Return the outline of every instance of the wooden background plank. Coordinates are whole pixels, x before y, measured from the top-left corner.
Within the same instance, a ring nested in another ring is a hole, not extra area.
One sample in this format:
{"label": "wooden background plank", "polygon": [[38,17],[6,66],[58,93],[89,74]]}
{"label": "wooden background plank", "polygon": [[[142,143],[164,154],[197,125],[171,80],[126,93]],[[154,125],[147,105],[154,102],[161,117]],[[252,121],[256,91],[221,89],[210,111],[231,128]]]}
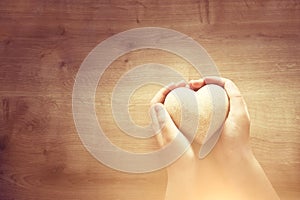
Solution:
{"label": "wooden background plank", "polygon": [[[147,174],[135,175],[117,172],[102,165],[91,156],[82,145],[76,132],[72,116],[71,98],[75,76],[84,58],[98,43],[115,34],[136,27],[154,26],[174,29],[190,36],[203,45],[216,63],[221,74],[236,82],[246,99],[252,120],[251,139],[254,152],[282,199],[298,199],[300,195],[300,78],[299,56],[300,52],[300,2],[296,0],[268,0],[264,1],[252,0],[203,1],[191,0],[160,1],[156,0],[125,1],[119,0],[79,1],[1,0],[0,5],[0,134],[0,200],[19,199],[108,199],[163,199],[167,176],[165,170]],[[122,74],[140,63],[155,62],[170,65],[182,73],[187,80],[200,77],[185,60],[168,53],[154,50],[130,52],[116,60],[108,69],[99,83],[97,92],[96,107],[99,119],[111,140],[122,148],[134,151],[150,151],[156,148],[154,140],[139,142],[126,136],[117,128],[112,119],[109,96],[115,83]],[[147,102],[159,87],[147,87],[136,91],[131,100],[130,113],[137,124],[146,125],[150,118],[145,114],[143,118],[139,117],[141,112],[147,112]]]}

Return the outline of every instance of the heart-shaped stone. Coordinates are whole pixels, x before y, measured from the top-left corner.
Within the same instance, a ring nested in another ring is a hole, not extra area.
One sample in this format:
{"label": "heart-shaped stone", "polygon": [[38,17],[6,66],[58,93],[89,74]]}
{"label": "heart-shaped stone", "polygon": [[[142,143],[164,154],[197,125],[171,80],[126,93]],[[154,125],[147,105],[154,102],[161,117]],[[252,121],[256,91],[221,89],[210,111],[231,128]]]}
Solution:
{"label": "heart-shaped stone", "polygon": [[[211,149],[209,151],[213,148],[219,137],[220,136],[215,136],[219,131],[223,124],[228,112],[228,98],[226,93],[224,89],[217,85],[213,84],[209,84],[202,87],[196,92],[188,88],[181,87],[173,90],[167,95],[165,100],[164,105],[166,109],[172,118],[175,124],[184,135],[190,137],[191,132],[195,132],[195,130],[189,130],[190,127],[198,127],[194,138],[197,143],[201,144],[205,144],[205,143],[209,141]],[[193,123],[198,123],[198,126],[197,126]],[[208,140],[214,140],[213,142]]]}

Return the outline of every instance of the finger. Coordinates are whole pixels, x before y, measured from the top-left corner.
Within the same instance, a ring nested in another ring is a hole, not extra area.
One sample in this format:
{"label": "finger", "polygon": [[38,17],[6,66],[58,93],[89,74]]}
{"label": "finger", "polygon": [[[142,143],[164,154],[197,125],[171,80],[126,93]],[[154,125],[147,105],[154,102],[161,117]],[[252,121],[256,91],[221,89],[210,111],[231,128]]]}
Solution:
{"label": "finger", "polygon": [[204,80],[202,79],[198,79],[200,80],[193,80],[189,81],[189,85],[190,89],[197,91],[198,90],[204,85]]}
{"label": "finger", "polygon": [[160,133],[157,135],[162,138],[163,144],[163,146],[167,144],[173,140],[176,136],[178,134],[178,130],[176,126],[173,122],[170,116],[163,106],[163,104],[156,104],[154,110],[155,108],[156,115]]}
{"label": "finger", "polygon": [[205,77],[204,80],[205,84],[216,84],[223,87],[225,90],[229,99],[229,113],[228,117],[236,121],[238,119],[242,119],[243,116],[245,120],[246,118],[246,122],[250,120],[249,113],[245,102],[243,97],[242,96],[240,91],[236,85],[230,80],[225,78],[219,77],[209,76],[211,77]]}
{"label": "finger", "polygon": [[242,96],[238,88],[230,79],[226,79],[226,78],[210,76],[211,77],[205,77],[204,80],[205,84],[215,84],[220,86],[224,88],[229,98],[230,99],[236,97],[242,97]]}
{"label": "finger", "polygon": [[226,80],[224,86],[224,88],[229,98],[230,108],[229,116],[233,117],[242,116],[246,116],[249,120],[249,115],[247,107],[243,97],[242,96],[240,91],[238,88],[231,80],[227,79]]}
{"label": "finger", "polygon": [[214,84],[218,85],[222,87],[224,87],[224,85],[226,81],[226,79],[221,77],[213,76],[208,76],[204,78],[204,83],[207,84]]}
{"label": "finger", "polygon": [[224,88],[227,93],[229,98],[242,97],[240,90],[238,88],[231,80],[223,78],[224,82]]}
{"label": "finger", "polygon": [[183,80],[182,80],[178,82],[177,82],[174,89],[180,87],[184,87],[188,84]]}
{"label": "finger", "polygon": [[170,84],[160,89],[155,95],[150,102],[151,106],[152,105],[156,103],[163,103],[166,95],[173,89],[175,88],[176,84],[174,83],[170,83]]}
{"label": "finger", "polygon": [[[152,122],[152,127],[156,134],[156,139],[160,147],[164,146],[163,137],[162,139],[161,131],[161,127],[163,127],[161,122],[159,122],[157,115],[155,106],[157,106],[157,104],[155,104],[151,106],[150,110],[150,114]],[[161,120],[161,117],[160,118]]]}
{"label": "finger", "polygon": [[165,98],[170,91],[176,88],[180,87],[184,87],[186,86],[186,82],[184,81],[179,81],[179,82],[175,84],[176,83],[172,83],[160,89],[152,99],[150,102],[151,106],[152,105],[156,103],[163,103],[165,99]]}

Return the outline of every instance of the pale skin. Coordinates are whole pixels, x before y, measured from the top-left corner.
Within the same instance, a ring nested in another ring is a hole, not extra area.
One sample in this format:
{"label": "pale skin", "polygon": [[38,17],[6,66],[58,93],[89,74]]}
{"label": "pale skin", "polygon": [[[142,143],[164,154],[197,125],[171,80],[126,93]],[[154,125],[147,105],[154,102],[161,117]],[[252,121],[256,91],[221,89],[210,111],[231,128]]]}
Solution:
{"label": "pale skin", "polygon": [[175,138],[176,134],[184,134],[179,131],[173,122],[170,116],[164,108],[163,103],[166,96],[170,91],[178,87],[185,87],[187,86],[196,91],[206,84],[216,84],[222,86],[225,90],[229,99],[229,112],[220,137],[216,145],[210,153],[203,159],[198,159],[198,154],[201,144],[194,144],[175,162],[167,167],[168,179],[165,200],[214,200],[218,199],[227,200],[278,200],[279,198],[259,163],[253,154],[249,141],[250,129],[250,120],[246,104],[238,88],[231,80],[217,77],[205,77],[207,78],[196,80],[192,80],[188,83],[180,82],[176,84],[172,84],[160,90],[151,101],[151,114],[153,127],[156,132],[159,132],[156,137],[159,144],[162,148]]}

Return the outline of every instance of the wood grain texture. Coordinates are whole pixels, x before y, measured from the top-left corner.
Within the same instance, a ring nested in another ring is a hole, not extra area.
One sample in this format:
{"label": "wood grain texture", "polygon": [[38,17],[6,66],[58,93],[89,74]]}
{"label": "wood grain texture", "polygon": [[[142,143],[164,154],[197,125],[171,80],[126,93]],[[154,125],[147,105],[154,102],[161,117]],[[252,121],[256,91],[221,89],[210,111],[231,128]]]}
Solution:
{"label": "wood grain texture", "polygon": [[[2,0],[0,4],[0,186],[0,200],[94,199],[113,200],[163,199],[167,176],[165,170],[147,174],[135,175],[118,172],[102,165],[91,156],[83,146],[77,134],[72,116],[72,90],[76,74],[84,58],[98,43],[115,34],[132,28],[150,26],[171,28],[190,36],[203,45],[216,63],[222,76],[232,79],[242,91],[248,105],[252,121],[251,130],[251,139],[254,152],[280,196],[284,200],[299,199],[300,193],[300,62],[300,2],[296,0],[281,1],[277,0],[243,0],[212,1],[204,0],[175,0],[171,1],[145,0],[130,1],[116,0],[86,1]],[[124,149],[140,152],[151,151],[157,148],[153,140],[140,142],[124,135],[114,124],[110,108],[110,96],[114,85],[123,74],[137,65],[149,62],[155,62],[170,65],[182,73],[187,80],[200,77],[186,61],[169,53],[153,50],[144,50],[129,53],[116,60],[107,70],[98,85],[96,105],[99,120],[113,142]],[[135,123],[143,125],[149,123],[149,116],[139,114],[147,112],[149,100],[157,90],[157,86],[146,86],[135,92],[130,101],[129,110]]]}

